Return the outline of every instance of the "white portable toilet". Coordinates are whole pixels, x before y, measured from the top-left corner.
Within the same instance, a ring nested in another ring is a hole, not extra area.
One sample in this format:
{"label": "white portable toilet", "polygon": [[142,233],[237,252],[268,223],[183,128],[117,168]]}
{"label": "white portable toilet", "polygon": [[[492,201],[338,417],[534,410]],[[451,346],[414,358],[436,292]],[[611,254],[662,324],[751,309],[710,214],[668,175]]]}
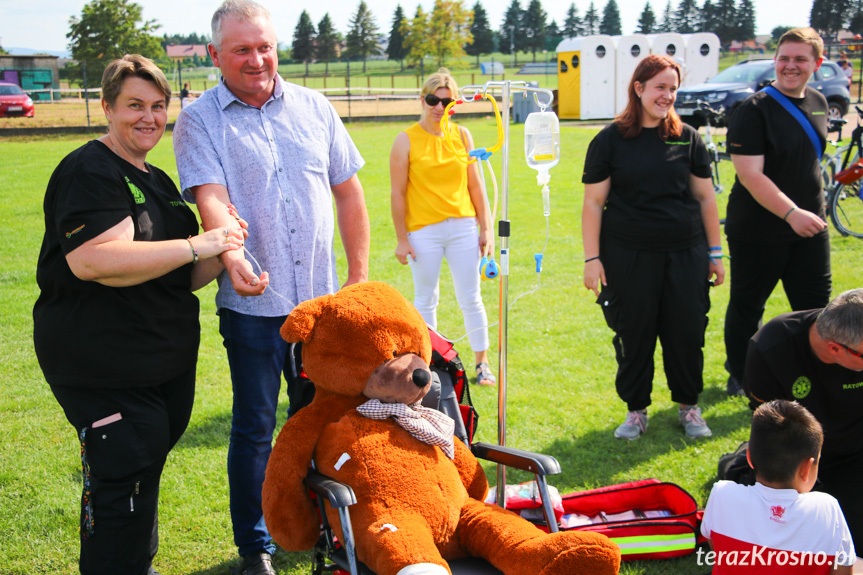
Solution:
{"label": "white portable toilet", "polygon": [[665,55],[670,57],[680,65],[682,76],[681,86],[686,83],[687,65],[685,59],[685,48],[686,44],[683,35],[676,33],[662,33],[649,35],[651,43],[651,54]]}
{"label": "white portable toilet", "polygon": [[606,119],[614,117],[616,52],[615,44],[611,36],[605,35],[590,36],[564,39],[557,47],[558,75],[558,116],[563,119]]}
{"label": "white portable toilet", "polygon": [[689,86],[703,83],[718,73],[720,45],[718,35],[711,33],[696,33],[683,36],[686,43],[685,53],[686,73],[682,85]]}
{"label": "white portable toilet", "polygon": [[640,33],[631,35],[615,37],[616,43],[616,81],[615,114],[621,113],[627,105],[628,99],[628,87],[635,69],[640,61],[651,53],[651,45],[649,37]]}
{"label": "white portable toilet", "polygon": [[648,36],[651,42],[651,54],[667,55],[680,62],[685,61],[685,48],[686,44],[683,35],[676,33],[662,33]]}

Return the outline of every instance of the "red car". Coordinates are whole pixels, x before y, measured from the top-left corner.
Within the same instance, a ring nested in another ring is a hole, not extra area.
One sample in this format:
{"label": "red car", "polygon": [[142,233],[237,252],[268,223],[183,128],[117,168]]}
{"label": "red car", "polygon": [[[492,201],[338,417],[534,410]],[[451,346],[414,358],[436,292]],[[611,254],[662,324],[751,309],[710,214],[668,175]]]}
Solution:
{"label": "red car", "polygon": [[18,85],[5,82],[0,82],[0,117],[13,117],[15,116],[34,117],[34,105],[31,99]]}

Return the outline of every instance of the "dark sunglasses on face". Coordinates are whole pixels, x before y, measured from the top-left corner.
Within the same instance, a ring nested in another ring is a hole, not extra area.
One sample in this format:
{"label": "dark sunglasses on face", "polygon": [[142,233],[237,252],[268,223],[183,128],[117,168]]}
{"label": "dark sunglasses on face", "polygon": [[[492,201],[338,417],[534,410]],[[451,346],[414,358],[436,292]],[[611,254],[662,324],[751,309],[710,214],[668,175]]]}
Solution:
{"label": "dark sunglasses on face", "polygon": [[424,98],[426,102],[430,107],[434,107],[441,103],[442,103],[444,108],[455,100],[452,98],[440,98],[432,94],[427,94]]}

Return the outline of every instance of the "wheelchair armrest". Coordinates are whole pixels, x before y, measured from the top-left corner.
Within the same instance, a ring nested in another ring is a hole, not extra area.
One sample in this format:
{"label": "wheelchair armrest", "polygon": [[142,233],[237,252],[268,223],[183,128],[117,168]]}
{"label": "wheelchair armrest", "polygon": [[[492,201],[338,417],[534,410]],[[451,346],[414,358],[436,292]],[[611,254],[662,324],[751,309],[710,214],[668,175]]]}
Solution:
{"label": "wheelchair armrest", "polygon": [[305,486],[321,496],[326,497],[332,508],[337,509],[343,508],[357,503],[355,495],[351,487],[326,476],[311,468],[303,482]]}
{"label": "wheelchair armrest", "polygon": [[561,473],[560,463],[552,456],[540,454],[505,446],[500,446],[479,442],[471,445],[471,450],[474,456],[497,463],[534,473],[541,476],[552,475]]}

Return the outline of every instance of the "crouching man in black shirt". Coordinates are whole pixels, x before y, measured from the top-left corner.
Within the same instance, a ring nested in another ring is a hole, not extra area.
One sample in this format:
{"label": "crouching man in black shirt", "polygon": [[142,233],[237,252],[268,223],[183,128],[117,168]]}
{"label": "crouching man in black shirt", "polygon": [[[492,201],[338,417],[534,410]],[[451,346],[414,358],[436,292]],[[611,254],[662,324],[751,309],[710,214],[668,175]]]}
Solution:
{"label": "crouching man in black shirt", "polygon": [[809,410],[821,424],[825,435],[816,489],[833,495],[840,503],[857,549],[863,549],[863,491],[860,487],[860,478],[863,473],[863,287],[843,292],[822,309],[793,312],[778,316],[763,326],[752,338],[749,344],[743,383],[753,409],[762,403],[775,399],[795,400]]}

